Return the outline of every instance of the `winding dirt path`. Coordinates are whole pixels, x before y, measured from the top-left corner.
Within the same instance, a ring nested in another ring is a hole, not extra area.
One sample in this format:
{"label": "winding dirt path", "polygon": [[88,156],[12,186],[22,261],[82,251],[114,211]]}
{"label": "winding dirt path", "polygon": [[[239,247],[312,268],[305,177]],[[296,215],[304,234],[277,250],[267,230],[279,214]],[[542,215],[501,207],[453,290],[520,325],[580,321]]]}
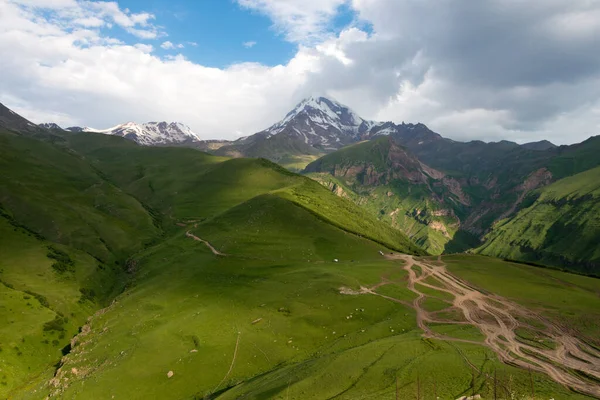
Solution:
{"label": "winding dirt path", "polygon": [[196,241],[199,241],[203,243],[211,250],[213,254],[220,256],[227,256],[227,254],[223,253],[222,253],[213,247],[209,242],[202,239],[196,236],[189,231],[186,231],[186,236],[191,238]]}
{"label": "winding dirt path", "polygon": [[[417,261],[412,256],[400,254],[390,254],[385,257],[390,260],[400,260],[404,262],[403,268],[408,274],[408,289],[418,295],[411,304],[376,293],[375,288],[393,283],[384,278],[380,283],[370,288],[361,287],[360,294],[372,294],[413,307],[417,315],[417,323],[425,337],[451,341],[482,343],[454,338],[434,332],[428,327],[428,323],[444,323],[455,324],[463,322],[435,319],[435,313],[428,313],[422,306],[422,302],[427,296],[416,288],[417,283],[428,288],[451,294],[454,298],[450,306],[461,311],[468,324],[475,326],[485,335],[484,343],[495,352],[504,363],[523,368],[544,373],[556,381],[574,390],[600,398],[600,352],[579,339],[562,327],[515,303],[496,295],[487,294],[448,272],[440,257],[436,262]],[[522,327],[537,336],[553,342],[554,346],[535,345],[518,337],[515,331]],[[420,267],[421,273],[417,274],[415,266]]]}
{"label": "winding dirt path", "polygon": [[230,367],[228,371],[222,380],[213,391],[213,393],[217,391],[217,390],[226,380],[230,375],[233,369],[237,356],[238,349],[241,335],[241,332],[238,332],[236,343],[232,360]]}

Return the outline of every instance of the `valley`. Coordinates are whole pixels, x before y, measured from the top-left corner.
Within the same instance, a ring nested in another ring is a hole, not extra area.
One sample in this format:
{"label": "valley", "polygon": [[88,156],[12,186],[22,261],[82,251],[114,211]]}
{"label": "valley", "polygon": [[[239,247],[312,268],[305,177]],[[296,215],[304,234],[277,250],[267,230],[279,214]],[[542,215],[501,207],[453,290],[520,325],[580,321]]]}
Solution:
{"label": "valley", "polygon": [[[303,149],[285,135],[285,124],[275,125],[284,146],[280,160],[311,162],[300,175],[264,158],[231,157],[204,153],[196,146],[145,146],[115,134],[63,131],[54,127],[38,128],[13,112],[0,115],[0,166],[4,174],[0,184],[0,318],[8,323],[0,328],[0,397],[14,399],[68,398],[287,399],[383,399],[479,396],[483,398],[600,399],[600,280],[589,276],[512,262],[507,259],[541,263],[589,275],[597,273],[597,196],[596,140],[563,148],[501,144],[474,144],[478,152],[505,148],[501,170],[489,156],[490,166],[462,164],[462,171],[449,170],[443,157],[431,157],[390,135],[362,137],[379,129],[416,131],[418,142],[446,143],[422,126],[376,126],[340,110],[342,123],[355,137],[334,150],[316,146],[306,154],[291,154],[284,149]],[[461,144],[451,144],[464,161],[472,157]],[[328,133],[331,142],[342,130]],[[558,227],[578,226],[566,233]],[[577,245],[560,244],[567,237]],[[498,177],[487,174],[495,167]]]}

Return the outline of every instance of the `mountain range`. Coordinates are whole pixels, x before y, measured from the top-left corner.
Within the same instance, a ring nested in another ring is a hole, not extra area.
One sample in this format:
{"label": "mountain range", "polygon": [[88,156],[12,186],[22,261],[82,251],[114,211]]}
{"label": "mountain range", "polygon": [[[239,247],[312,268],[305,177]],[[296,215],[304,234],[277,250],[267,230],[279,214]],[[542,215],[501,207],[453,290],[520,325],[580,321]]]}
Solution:
{"label": "mountain range", "polygon": [[[535,397],[579,400],[599,398],[600,320],[600,280],[554,269],[559,268],[591,275],[598,274],[600,137],[572,146],[451,141],[419,124],[370,123],[323,100],[309,100],[285,122],[245,140],[255,141],[254,150],[279,152],[281,162],[296,159],[301,175],[266,159],[216,156],[197,149],[218,152],[232,142],[188,140],[167,123],[129,124],[105,131],[64,130],[54,125],[36,125],[1,105],[0,110],[0,353],[0,398],[142,399],[339,398],[460,398],[464,396],[527,398],[535,390]],[[318,126],[314,136],[301,128]],[[542,268],[508,260],[552,266]]]}
{"label": "mountain range", "polygon": [[[181,123],[173,122],[169,122],[151,122],[139,124],[133,122],[129,122],[106,129],[97,129],[86,127],[69,127],[64,130],[76,133],[99,133],[117,136],[133,141],[141,145],[151,146],[173,144],[182,144],[199,142],[201,140],[199,135],[195,133],[187,126]],[[40,127],[51,130],[63,130],[61,127],[54,123],[41,123]]]}
{"label": "mountain range", "polygon": [[[600,138],[593,138],[581,144],[559,147],[545,140],[520,145],[509,141],[488,143],[481,141],[461,142],[446,138],[431,130],[424,124],[377,122],[364,119],[348,107],[334,100],[323,97],[311,97],[302,101],[281,120],[261,132],[234,141],[205,140],[181,123],[152,122],[143,124],[128,123],[104,130],[85,128],[67,128],[73,132],[92,132],[123,137],[143,145],[165,145],[191,147],[220,156],[266,158],[296,172],[300,171],[367,210],[375,217],[406,234],[419,245],[434,254],[481,249],[492,255],[509,255],[530,261],[546,251],[544,245],[532,245],[526,257],[485,243],[493,236],[495,243],[501,243],[494,234],[503,221],[519,215],[526,201],[538,191],[556,181],[582,172],[599,164],[595,151],[600,148]],[[579,259],[569,256],[568,265],[598,263],[597,257]],[[558,267],[561,256],[539,257]],[[44,128],[57,129],[57,125],[45,124]],[[31,126],[21,121],[21,126]]]}

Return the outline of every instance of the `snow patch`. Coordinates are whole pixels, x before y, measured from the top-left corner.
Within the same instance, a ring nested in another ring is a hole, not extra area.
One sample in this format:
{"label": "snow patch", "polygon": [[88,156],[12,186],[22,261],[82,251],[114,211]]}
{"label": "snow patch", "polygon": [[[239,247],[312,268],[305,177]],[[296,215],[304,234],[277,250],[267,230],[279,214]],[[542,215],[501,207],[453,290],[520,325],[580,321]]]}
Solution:
{"label": "snow patch", "polygon": [[176,122],[166,123],[168,122],[150,122],[142,124],[138,124],[134,122],[129,122],[106,129],[96,129],[88,127],[83,128],[83,132],[90,132],[125,137],[143,145],[151,145],[180,143],[188,141],[201,141],[200,136],[194,132],[186,125]]}

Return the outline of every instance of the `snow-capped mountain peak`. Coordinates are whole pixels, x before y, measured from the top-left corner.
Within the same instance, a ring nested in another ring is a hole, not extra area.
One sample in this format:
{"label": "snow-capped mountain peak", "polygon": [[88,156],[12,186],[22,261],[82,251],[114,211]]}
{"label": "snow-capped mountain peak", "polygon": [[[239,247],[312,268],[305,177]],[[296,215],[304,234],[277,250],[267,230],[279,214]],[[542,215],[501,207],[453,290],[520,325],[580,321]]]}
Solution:
{"label": "snow-capped mountain peak", "polygon": [[39,127],[51,130],[62,130],[62,129],[58,124],[50,122],[51,123],[44,123],[38,124]]}
{"label": "snow-capped mountain peak", "polygon": [[306,144],[326,151],[336,149],[356,141],[372,126],[371,122],[363,119],[356,113],[348,107],[334,100],[319,96],[313,96],[303,100],[280,121],[259,134],[268,137],[285,132],[286,135],[302,140]]}
{"label": "snow-capped mountain peak", "polygon": [[170,144],[201,141],[200,136],[194,132],[186,125],[176,122],[163,122],[151,122],[140,124],[133,122],[129,122],[106,129],[96,129],[88,127],[83,128],[83,132],[101,133],[109,135],[120,136],[134,141],[142,145],[155,145]]}
{"label": "snow-capped mountain peak", "polygon": [[329,125],[337,128],[341,131],[352,130],[358,131],[358,127],[365,121],[348,107],[341,104],[334,100],[323,97],[310,97],[300,102],[294,109],[287,114],[285,118],[268,129],[271,134],[276,134],[285,129],[285,126],[299,116],[307,117],[312,123],[323,126]]}

